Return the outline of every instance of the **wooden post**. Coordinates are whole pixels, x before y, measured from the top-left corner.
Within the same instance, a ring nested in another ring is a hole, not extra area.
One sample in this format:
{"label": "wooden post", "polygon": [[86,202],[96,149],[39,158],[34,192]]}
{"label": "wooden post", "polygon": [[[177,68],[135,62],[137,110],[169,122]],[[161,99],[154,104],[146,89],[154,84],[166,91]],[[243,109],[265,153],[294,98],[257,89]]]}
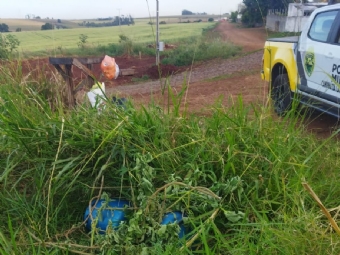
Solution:
{"label": "wooden post", "polygon": [[65,65],[65,70],[67,78],[66,83],[67,83],[66,92],[67,90],[68,105],[69,107],[73,107],[75,106],[74,91],[73,78],[72,80],[73,75],[72,70],[72,65],[68,64]]}
{"label": "wooden post", "polygon": [[[95,81],[95,77],[89,76],[88,74],[87,79],[87,84],[88,88],[90,88],[94,85]],[[93,64],[87,64],[86,66],[88,69],[92,71],[93,69]]]}

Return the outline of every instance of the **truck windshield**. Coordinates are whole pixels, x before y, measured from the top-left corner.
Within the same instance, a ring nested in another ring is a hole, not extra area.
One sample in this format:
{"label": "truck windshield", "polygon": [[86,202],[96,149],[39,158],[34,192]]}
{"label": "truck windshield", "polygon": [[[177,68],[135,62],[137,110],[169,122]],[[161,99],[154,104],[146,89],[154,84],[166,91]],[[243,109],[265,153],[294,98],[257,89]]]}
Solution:
{"label": "truck windshield", "polygon": [[319,13],[314,19],[310,29],[309,34],[308,34],[311,39],[319,41],[326,42],[331,28],[336,16],[338,13],[338,11],[328,11],[330,12]]}

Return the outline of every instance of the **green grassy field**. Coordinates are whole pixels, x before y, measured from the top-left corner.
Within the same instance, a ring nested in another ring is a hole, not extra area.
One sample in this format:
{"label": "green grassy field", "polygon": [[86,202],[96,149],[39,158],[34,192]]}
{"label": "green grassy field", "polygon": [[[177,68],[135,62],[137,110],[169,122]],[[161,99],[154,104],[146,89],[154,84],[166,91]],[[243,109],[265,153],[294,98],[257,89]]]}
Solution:
{"label": "green grassy field", "polygon": [[[146,20],[142,20],[131,26],[110,27],[94,28],[62,29],[58,30],[36,31],[21,32],[19,33],[13,33],[18,39],[21,42],[18,50],[20,54],[24,56],[31,55],[47,56],[51,55],[58,54],[58,48],[61,48],[65,50],[77,49],[80,35],[83,34],[88,36],[87,43],[87,47],[95,47],[99,45],[106,45],[110,43],[118,43],[119,39],[119,35],[123,34],[127,36],[135,43],[150,43],[155,41],[155,26],[151,27]],[[214,23],[202,22],[200,23],[175,23],[163,25],[160,26],[160,40],[167,42],[191,36],[197,36],[202,34],[202,29],[206,28],[212,25]]]}

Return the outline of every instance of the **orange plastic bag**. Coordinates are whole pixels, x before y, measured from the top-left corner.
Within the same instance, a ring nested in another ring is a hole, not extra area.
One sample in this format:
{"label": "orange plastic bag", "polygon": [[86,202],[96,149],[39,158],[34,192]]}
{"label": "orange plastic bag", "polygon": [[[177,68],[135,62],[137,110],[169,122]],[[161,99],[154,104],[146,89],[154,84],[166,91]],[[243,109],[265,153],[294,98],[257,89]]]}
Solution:
{"label": "orange plastic bag", "polygon": [[119,73],[119,68],[115,61],[115,59],[109,56],[105,55],[104,59],[102,61],[100,66],[103,73],[106,78],[110,80],[114,78],[115,79],[118,77]]}

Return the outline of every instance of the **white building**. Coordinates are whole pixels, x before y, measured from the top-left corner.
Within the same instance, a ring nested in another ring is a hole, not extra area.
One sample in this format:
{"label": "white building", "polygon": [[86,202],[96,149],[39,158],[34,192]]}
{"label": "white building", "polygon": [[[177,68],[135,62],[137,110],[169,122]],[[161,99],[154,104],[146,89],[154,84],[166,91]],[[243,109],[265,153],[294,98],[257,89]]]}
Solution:
{"label": "white building", "polygon": [[301,32],[301,31],[308,19],[308,18],[313,11],[318,8],[327,5],[327,3],[308,3],[304,4],[298,3],[290,3],[287,10],[269,10],[266,19],[266,28],[272,31],[283,32]]}

